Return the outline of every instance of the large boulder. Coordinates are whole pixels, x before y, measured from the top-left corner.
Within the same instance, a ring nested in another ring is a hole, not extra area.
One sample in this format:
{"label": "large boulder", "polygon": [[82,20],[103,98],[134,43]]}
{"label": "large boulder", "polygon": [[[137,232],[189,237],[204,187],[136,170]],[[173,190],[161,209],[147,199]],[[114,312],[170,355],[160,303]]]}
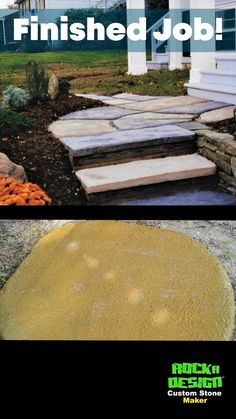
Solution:
{"label": "large boulder", "polygon": [[59,93],[59,82],[57,76],[53,73],[49,81],[48,88],[48,94],[51,99],[54,100],[58,97]]}
{"label": "large boulder", "polygon": [[8,175],[16,179],[21,181],[25,181],[27,177],[24,169],[21,165],[18,165],[14,163],[8,158],[6,154],[2,153],[0,153],[0,175]]}

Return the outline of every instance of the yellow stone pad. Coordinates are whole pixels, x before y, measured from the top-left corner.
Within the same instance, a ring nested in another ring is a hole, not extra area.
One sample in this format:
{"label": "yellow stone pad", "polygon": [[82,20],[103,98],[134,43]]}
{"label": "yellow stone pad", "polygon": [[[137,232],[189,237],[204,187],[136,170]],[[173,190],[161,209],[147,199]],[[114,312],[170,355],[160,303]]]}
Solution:
{"label": "yellow stone pad", "polygon": [[112,221],[92,221],[68,225],[52,232],[42,238],[9,281],[0,294],[0,336],[4,339],[42,339],[151,340],[229,340],[232,336],[235,315],[233,291],[224,268],[202,245],[185,235],[155,228]]}

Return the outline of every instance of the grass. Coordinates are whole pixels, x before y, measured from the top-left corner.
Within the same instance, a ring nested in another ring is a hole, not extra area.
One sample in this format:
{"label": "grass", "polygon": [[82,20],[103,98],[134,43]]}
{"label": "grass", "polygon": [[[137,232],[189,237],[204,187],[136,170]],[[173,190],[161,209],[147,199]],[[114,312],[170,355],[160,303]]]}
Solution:
{"label": "grass", "polygon": [[0,275],[0,289],[4,286],[7,281],[7,279],[3,276]]}
{"label": "grass", "polygon": [[222,256],[225,261],[229,261],[230,260],[232,256],[231,252],[227,251],[226,250]]}
{"label": "grass", "polygon": [[1,75],[0,90],[11,84],[23,87],[25,82],[25,64],[30,60],[34,60],[44,65],[49,73],[54,72],[57,76],[69,79],[74,93],[81,93],[114,94],[124,92],[155,95],[181,95],[187,93],[184,85],[188,80],[189,72],[187,69],[183,70],[176,70],[172,72],[166,70],[149,72],[148,74],[141,76],[133,76],[127,75],[127,55],[125,52],[113,51],[81,51],[75,52],[71,51],[61,52],[32,53],[0,53],[0,69]]}

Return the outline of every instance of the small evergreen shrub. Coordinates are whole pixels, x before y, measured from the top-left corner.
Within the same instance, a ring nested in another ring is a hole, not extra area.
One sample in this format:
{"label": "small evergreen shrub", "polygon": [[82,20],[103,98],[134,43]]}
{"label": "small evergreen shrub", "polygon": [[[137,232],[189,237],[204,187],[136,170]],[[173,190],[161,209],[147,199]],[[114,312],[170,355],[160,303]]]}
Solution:
{"label": "small evergreen shrub", "polygon": [[68,81],[65,79],[61,78],[60,80],[59,78],[59,94],[68,94],[70,90],[71,85],[70,85],[69,81]]}
{"label": "small evergreen shrub", "polygon": [[0,136],[9,136],[21,133],[26,131],[31,128],[32,128],[33,122],[32,120],[16,112],[9,110],[5,108],[0,108]]}
{"label": "small evergreen shrub", "polygon": [[36,61],[30,60],[26,66],[26,81],[27,89],[29,93],[31,101],[34,103],[39,103],[46,96],[48,88],[48,79],[45,72],[44,68],[35,62]]}
{"label": "small evergreen shrub", "polygon": [[29,99],[29,95],[27,91],[21,88],[11,85],[10,84],[3,92],[3,106],[8,107],[12,109],[18,110],[22,110],[25,109],[28,103]]}

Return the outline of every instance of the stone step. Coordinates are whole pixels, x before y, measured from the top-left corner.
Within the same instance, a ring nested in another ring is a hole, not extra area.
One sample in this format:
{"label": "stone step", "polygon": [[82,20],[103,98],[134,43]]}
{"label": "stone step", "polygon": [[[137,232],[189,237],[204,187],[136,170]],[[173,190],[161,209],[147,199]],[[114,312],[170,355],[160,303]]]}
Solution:
{"label": "stone step", "polygon": [[236,86],[236,71],[210,70],[202,70],[201,73],[201,83],[208,83],[213,84],[230,86],[232,89],[232,86]]}
{"label": "stone step", "polygon": [[142,160],[126,163],[82,170],[77,171],[76,175],[85,191],[87,195],[97,193],[130,188],[140,186],[157,184],[167,182],[214,175],[216,174],[216,165],[207,159],[197,154],[174,157],[168,157],[161,159]]}
{"label": "stone step", "polygon": [[210,100],[222,102],[230,104],[236,104],[236,87],[233,87],[225,85],[219,85],[212,83],[195,83],[191,82],[185,85],[188,89],[188,92],[189,96],[197,97],[200,98],[204,98]]}
{"label": "stone step", "polygon": [[222,71],[231,71],[236,72],[236,57],[234,52],[234,54],[230,54],[226,53],[228,54],[222,54],[224,55],[218,54],[216,56],[217,70]]}
{"label": "stone step", "polygon": [[195,151],[195,133],[189,130],[173,125],[167,125],[159,127],[153,127],[141,129],[133,129],[125,131],[119,131],[107,134],[81,137],[67,137],[60,140],[65,147],[69,152],[70,159],[75,169],[83,167],[103,166],[109,164],[124,162],[142,158],[163,157],[170,155],[188,154]]}
{"label": "stone step", "polygon": [[147,65],[148,70],[155,70],[168,69],[168,64],[169,66],[168,62],[159,62],[149,61],[148,60]]}

